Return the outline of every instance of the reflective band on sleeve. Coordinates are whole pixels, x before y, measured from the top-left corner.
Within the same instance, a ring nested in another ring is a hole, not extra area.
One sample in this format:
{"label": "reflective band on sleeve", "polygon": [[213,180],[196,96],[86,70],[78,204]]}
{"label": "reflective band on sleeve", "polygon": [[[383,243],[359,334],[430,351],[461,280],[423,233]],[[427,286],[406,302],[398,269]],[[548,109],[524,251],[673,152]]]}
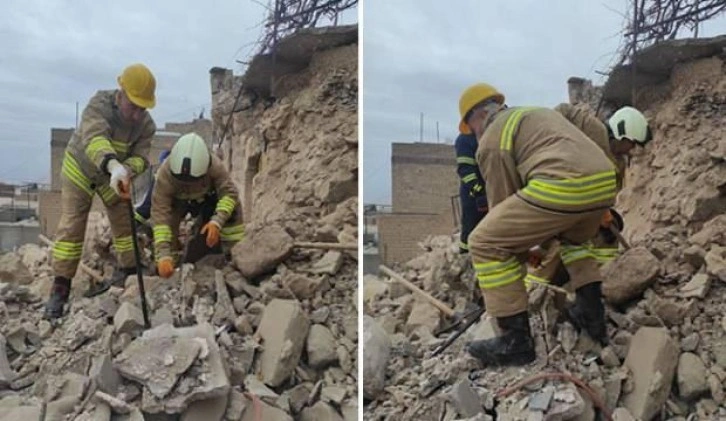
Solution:
{"label": "reflective band on sleeve", "polygon": [[472,173],[473,174],[469,174],[461,178],[462,182],[464,183],[468,183],[476,180],[477,178],[476,174]]}
{"label": "reflective band on sleeve", "polygon": [[83,242],[77,242],[55,241],[53,248],[53,258],[57,260],[79,260],[82,254]]}
{"label": "reflective band on sleeve", "polygon": [[476,159],[469,157],[464,156],[460,156],[456,158],[458,164],[474,165],[475,167],[477,164]]}
{"label": "reflective band on sleeve", "polygon": [[124,161],[124,165],[125,164],[130,167],[135,174],[140,174],[144,171],[146,167],[146,163],[143,158],[136,156],[132,156]]}
{"label": "reflective band on sleeve", "polygon": [[170,225],[155,225],[153,228],[154,243],[157,245],[164,242],[172,242],[172,231]]}
{"label": "reflective band on sleeve", "polygon": [[99,162],[104,155],[116,153],[109,140],[102,136],[97,136],[92,138],[85,150],[86,154],[92,162]]}
{"label": "reflective band on sleeve", "polygon": [[241,241],[244,237],[244,225],[239,223],[238,225],[226,226],[222,228],[220,234],[222,241]]}
{"label": "reflective band on sleeve", "polygon": [[133,251],[133,245],[132,236],[126,236],[122,237],[113,238],[114,247],[117,253],[121,253]]}
{"label": "reflective band on sleeve", "polygon": [[93,191],[90,186],[90,180],[82,173],[78,164],[74,157],[67,151],[65,153],[61,171],[71,182],[85,192],[90,196],[93,196]]}
{"label": "reflective band on sleeve", "polygon": [[229,195],[225,195],[218,201],[216,207],[215,212],[222,212],[228,215],[231,215],[236,205],[236,201],[233,197]]}

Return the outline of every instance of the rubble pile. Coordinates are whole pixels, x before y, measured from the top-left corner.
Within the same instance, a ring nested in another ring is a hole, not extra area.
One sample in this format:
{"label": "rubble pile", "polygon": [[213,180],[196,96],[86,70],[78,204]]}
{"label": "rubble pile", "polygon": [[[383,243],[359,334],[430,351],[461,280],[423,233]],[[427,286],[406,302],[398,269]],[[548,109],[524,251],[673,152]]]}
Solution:
{"label": "rubble pile", "polygon": [[[365,318],[363,337],[365,419],[470,420],[595,420],[601,405],[616,420],[706,420],[726,418],[726,321],[723,304],[726,297],[726,120],[726,65],[722,54],[674,64],[669,79],[659,85],[640,87],[638,105],[653,123],[654,141],[633,158],[627,171],[625,188],[618,198],[617,209],[625,215],[625,234],[632,247],[603,269],[610,344],[603,349],[562,319],[552,292],[536,284],[530,291],[530,321],[537,346],[538,361],[522,368],[484,368],[464,351],[464,345],[468,340],[492,337],[497,329],[495,320],[484,318],[438,357],[430,354],[448,335],[433,336],[433,331],[452,322],[438,310],[397,283],[384,277],[367,276],[364,280]],[[422,244],[423,255],[395,269],[401,275],[457,311],[464,312],[476,285],[469,258],[457,255],[455,238],[435,237]],[[587,388],[578,387],[572,379],[567,375],[583,381]],[[546,374],[559,379],[535,377]]]}
{"label": "rubble pile", "polygon": [[[112,287],[107,293],[90,299],[81,297],[88,278],[79,270],[74,282],[69,312],[57,326],[40,319],[46,296],[39,284],[49,285],[49,249],[31,245],[7,257],[10,276],[0,266],[0,421],[27,419],[66,420],[244,420],[298,420],[345,421],[357,419],[357,263],[355,250],[300,247],[297,242],[353,242],[357,237],[357,188],[349,188],[350,174],[357,173],[356,113],[357,89],[356,45],[348,45],[315,54],[296,88],[287,95],[261,100],[252,110],[235,113],[235,119],[253,123],[244,130],[236,123],[226,147],[243,202],[248,192],[255,192],[245,211],[245,238],[232,249],[230,263],[220,255],[208,255],[194,265],[186,264],[169,279],[144,276],[151,328],[145,329],[136,275],[128,277],[124,289]],[[269,159],[252,178],[234,168],[250,146],[245,139],[262,128],[269,136],[274,127],[279,136],[268,146]],[[107,224],[102,218],[90,224],[84,260],[95,269],[110,273],[105,254],[112,248]],[[223,113],[215,108],[216,124]]]}

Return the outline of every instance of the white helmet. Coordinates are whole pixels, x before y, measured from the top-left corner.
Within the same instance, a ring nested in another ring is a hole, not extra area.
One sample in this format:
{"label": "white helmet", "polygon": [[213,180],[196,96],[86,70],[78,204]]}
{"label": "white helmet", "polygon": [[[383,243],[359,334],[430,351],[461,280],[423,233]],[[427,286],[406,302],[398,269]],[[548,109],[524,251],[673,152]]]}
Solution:
{"label": "white helmet", "polygon": [[626,139],[634,142],[642,146],[651,140],[652,136],[647,120],[642,113],[633,107],[625,106],[616,111],[607,121],[613,137],[618,140]]}
{"label": "white helmet", "polygon": [[189,133],[180,137],[172,148],[168,158],[170,170],[174,176],[183,179],[195,179],[203,176],[206,174],[211,163],[211,157],[208,149],[202,137],[195,133]]}

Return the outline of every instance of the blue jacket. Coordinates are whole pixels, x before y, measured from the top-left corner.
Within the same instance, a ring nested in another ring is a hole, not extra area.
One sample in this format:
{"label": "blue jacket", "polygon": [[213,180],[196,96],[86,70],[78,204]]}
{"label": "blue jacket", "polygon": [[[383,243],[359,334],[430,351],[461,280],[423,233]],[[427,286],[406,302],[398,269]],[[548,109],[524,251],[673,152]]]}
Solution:
{"label": "blue jacket", "polygon": [[460,134],[455,141],[455,145],[457,164],[457,170],[460,180],[460,196],[463,203],[470,203],[474,204],[478,207],[486,206],[486,199],[485,182],[479,170],[476,160],[476,152],[478,144],[476,138],[473,134],[468,135]]}

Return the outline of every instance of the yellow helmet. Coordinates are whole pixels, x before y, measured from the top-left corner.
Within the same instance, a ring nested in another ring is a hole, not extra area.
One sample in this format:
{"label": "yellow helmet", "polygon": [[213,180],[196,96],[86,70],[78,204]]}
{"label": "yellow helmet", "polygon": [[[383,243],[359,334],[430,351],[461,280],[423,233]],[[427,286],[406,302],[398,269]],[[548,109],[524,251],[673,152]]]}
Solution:
{"label": "yellow helmet", "polygon": [[488,99],[493,99],[502,105],[505,101],[505,97],[497,89],[490,85],[485,83],[480,83],[468,87],[462,94],[459,101],[460,120],[459,127],[459,131],[463,134],[471,134],[471,130],[465,122],[464,118],[471,109],[476,105]]}
{"label": "yellow helmet", "polygon": [[126,67],[123,72],[118,78],[119,85],[126,94],[131,102],[138,106],[147,109],[152,109],[155,105],[155,94],[156,82],[154,77],[150,70],[143,64],[137,63]]}

